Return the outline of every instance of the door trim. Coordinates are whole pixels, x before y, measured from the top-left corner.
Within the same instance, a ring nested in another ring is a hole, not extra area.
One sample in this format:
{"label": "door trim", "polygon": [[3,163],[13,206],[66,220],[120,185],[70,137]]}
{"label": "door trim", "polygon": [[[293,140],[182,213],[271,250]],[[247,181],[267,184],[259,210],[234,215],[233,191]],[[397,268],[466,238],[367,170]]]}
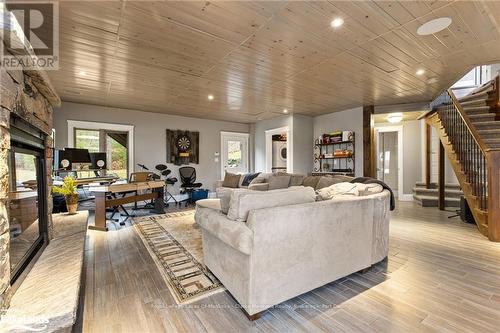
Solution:
{"label": "door trim", "polygon": [[250,133],[236,132],[221,131],[220,134],[220,169],[221,173],[219,178],[222,180],[225,174],[224,164],[222,158],[223,160],[224,144],[224,138],[227,137],[238,137],[246,140],[246,154],[247,172],[249,172],[250,168],[249,149],[250,149],[249,145],[249,141]]}
{"label": "door trim", "polygon": [[376,168],[378,165],[378,160],[379,156],[378,145],[379,133],[390,132],[398,132],[398,200],[403,201],[408,201],[408,196],[404,196],[404,175],[403,138],[403,128],[402,124],[397,126],[387,126],[375,127],[375,140],[376,160],[377,162],[375,166]]}
{"label": "door trim", "polygon": [[67,147],[72,148],[74,147],[75,139],[75,128],[81,129],[98,130],[107,130],[124,132],[128,132],[128,169],[129,177],[132,172],[134,172],[134,125],[129,125],[106,123],[85,121],[71,120],[67,120],[68,134]]}
{"label": "door trim", "polygon": [[272,173],[272,136],[278,134],[286,133],[287,137],[287,173],[293,173],[292,165],[293,157],[293,153],[291,149],[291,132],[289,126],[285,126],[280,128],[270,129],[265,131],[266,157],[266,168],[265,172]]}

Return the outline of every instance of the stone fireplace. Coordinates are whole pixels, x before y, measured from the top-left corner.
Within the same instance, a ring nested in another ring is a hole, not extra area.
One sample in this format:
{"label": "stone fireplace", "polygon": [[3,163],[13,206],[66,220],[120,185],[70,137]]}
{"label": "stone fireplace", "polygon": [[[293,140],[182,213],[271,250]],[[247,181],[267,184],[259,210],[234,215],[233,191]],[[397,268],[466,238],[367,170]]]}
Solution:
{"label": "stone fireplace", "polygon": [[[36,70],[6,70],[0,67],[0,213],[0,309],[6,308],[14,291],[52,236],[52,214],[51,179],[53,150],[52,137],[52,120],[53,108],[61,103],[44,72]],[[20,248],[18,244],[11,244],[12,240],[30,230],[34,230],[32,239],[27,243],[25,248]],[[20,160],[24,158],[28,162],[23,171],[19,169]],[[14,255],[10,250],[16,251]]]}

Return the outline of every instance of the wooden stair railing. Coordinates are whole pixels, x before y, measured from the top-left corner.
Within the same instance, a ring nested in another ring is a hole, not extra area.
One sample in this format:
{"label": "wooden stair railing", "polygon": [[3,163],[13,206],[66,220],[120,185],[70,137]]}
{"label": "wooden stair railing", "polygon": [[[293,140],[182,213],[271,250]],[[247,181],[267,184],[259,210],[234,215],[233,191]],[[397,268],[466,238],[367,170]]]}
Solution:
{"label": "wooden stair railing", "polygon": [[[464,194],[473,214],[480,232],[492,241],[500,242],[500,149],[492,149],[487,146],[474,125],[451,90],[451,88],[441,94],[436,100],[431,103],[432,112],[426,116],[426,122],[431,126],[435,127],[463,190]],[[495,84],[493,96],[498,113],[499,79],[498,75],[491,84]]]}

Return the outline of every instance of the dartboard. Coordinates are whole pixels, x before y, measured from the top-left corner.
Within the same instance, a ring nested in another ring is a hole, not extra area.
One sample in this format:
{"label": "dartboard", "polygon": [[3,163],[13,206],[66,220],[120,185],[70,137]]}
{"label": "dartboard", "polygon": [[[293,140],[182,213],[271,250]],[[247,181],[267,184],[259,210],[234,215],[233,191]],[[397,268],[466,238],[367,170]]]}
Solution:
{"label": "dartboard", "polygon": [[189,138],[187,136],[183,135],[184,136],[179,137],[177,141],[177,148],[181,151],[186,151],[190,148],[191,144],[191,142]]}

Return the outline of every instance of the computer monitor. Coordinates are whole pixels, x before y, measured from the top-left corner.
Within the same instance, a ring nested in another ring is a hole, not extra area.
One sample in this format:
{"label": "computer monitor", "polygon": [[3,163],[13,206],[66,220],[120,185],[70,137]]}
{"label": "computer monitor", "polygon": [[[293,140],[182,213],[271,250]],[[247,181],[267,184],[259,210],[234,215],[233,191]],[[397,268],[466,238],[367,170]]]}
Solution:
{"label": "computer monitor", "polygon": [[71,163],[91,163],[91,160],[90,155],[88,149],[69,148],[65,148],[65,152],[69,153]]}
{"label": "computer monitor", "polygon": [[91,168],[95,170],[104,169],[108,168],[107,167],[107,156],[105,152],[98,152],[96,153],[90,153],[91,165],[92,163]]}

